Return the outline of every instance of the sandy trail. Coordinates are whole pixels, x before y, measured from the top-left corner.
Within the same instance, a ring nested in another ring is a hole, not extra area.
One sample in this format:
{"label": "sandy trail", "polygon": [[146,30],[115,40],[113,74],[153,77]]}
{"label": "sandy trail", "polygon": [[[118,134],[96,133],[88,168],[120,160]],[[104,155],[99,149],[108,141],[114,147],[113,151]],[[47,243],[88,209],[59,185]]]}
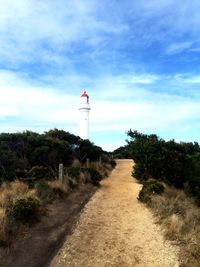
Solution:
{"label": "sandy trail", "polygon": [[178,247],[175,246],[164,240],[160,227],[156,224],[153,216],[149,210],[142,204],[138,202],[137,197],[141,186],[131,177],[132,165],[132,160],[118,160],[116,169],[112,173],[110,177],[102,182],[102,186],[95,194],[86,206],[73,233],[65,242],[59,252],[53,260],[50,267],[72,267],[76,266],[83,267],[105,267],[114,266],[125,267],[129,266],[146,267],[162,267],[179,266],[178,259]]}

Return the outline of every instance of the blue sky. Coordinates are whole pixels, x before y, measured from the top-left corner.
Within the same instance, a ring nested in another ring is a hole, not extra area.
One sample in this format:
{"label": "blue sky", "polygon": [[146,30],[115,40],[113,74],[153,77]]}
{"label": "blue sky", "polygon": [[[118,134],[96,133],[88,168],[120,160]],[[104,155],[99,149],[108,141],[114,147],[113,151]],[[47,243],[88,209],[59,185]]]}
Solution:
{"label": "blue sky", "polygon": [[119,1],[75,0],[71,1],[67,0],[2,0],[0,7],[0,126],[1,132],[13,132],[27,130],[42,132],[56,127],[78,134],[78,114],[79,98],[83,90],[87,90],[90,96],[91,108],[90,136],[92,141],[106,149],[111,150],[125,144],[126,132],[131,128],[146,133],[155,133],[166,140],[174,138],[178,141],[200,141],[200,1],[162,0],[129,0]]}

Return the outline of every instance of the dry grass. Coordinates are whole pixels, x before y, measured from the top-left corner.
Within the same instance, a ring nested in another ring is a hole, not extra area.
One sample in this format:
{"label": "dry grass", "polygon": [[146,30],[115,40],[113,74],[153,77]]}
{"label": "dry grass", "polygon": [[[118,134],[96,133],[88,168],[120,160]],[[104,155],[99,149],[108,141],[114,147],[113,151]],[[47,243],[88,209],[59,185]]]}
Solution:
{"label": "dry grass", "polygon": [[7,205],[11,202],[21,198],[28,197],[34,195],[34,190],[30,190],[26,184],[18,180],[14,180],[16,181],[9,183],[4,182],[1,187],[0,190],[0,207],[2,208],[6,208]]}
{"label": "dry grass", "polygon": [[[9,221],[6,215],[6,211],[11,204],[20,199],[27,199],[30,197],[39,200],[40,204],[44,206],[44,205],[49,203],[57,199],[63,198],[69,194],[73,189],[78,187],[78,184],[85,184],[90,178],[90,174],[85,172],[80,173],[79,181],[74,181],[76,180],[72,178],[67,176],[64,177],[64,183],[58,180],[50,181],[45,181],[43,180],[36,183],[34,189],[30,189],[27,184],[23,183],[22,181],[16,180],[12,182],[5,182],[1,185],[0,190],[0,246],[6,244],[8,240],[8,235],[6,229],[10,228],[11,230],[12,227],[17,228],[14,222]],[[103,177],[107,176],[110,171],[111,171],[111,167],[108,165],[97,163],[91,163],[92,167],[101,173]],[[73,162],[73,167],[80,167],[80,162],[77,160]],[[12,232],[14,234],[20,229],[15,230],[17,230]]]}
{"label": "dry grass", "polygon": [[75,159],[72,164],[71,166],[76,167],[81,167],[81,163],[80,162],[78,159]]}
{"label": "dry grass", "polygon": [[4,243],[6,242],[6,238],[5,223],[5,209],[0,208],[0,245],[4,245]]}
{"label": "dry grass", "polygon": [[160,196],[154,196],[149,204],[159,219],[159,221],[163,227],[166,238],[176,241],[180,244],[181,248],[181,252],[180,259],[181,257],[182,266],[195,267],[200,266],[200,208],[195,204],[194,200],[185,195],[183,191],[178,190],[174,188],[166,187],[165,193]]}
{"label": "dry grass", "polygon": [[55,180],[53,181],[49,181],[48,184],[52,189],[59,190],[65,194],[66,196],[70,191],[70,190],[67,184],[68,183],[64,183],[59,180]]}
{"label": "dry grass", "polygon": [[112,170],[112,169],[111,165],[107,164],[102,164],[98,162],[92,162],[90,165],[90,167],[98,171],[102,176],[103,177],[107,177],[110,173]]}
{"label": "dry grass", "polygon": [[[17,234],[19,230],[19,228],[13,220],[13,222],[9,220],[10,219],[6,217],[6,210],[9,206],[11,204],[20,199],[27,199],[30,197],[37,199],[41,202],[40,198],[38,197],[37,190],[35,189],[30,189],[27,184],[24,183],[18,180],[8,183],[3,183],[1,187],[0,188],[0,246],[4,245],[8,245],[9,240],[10,236],[9,237],[10,233],[8,233],[7,229],[17,228],[13,234]],[[66,184],[65,184],[60,181],[57,180],[53,181],[47,182],[48,186],[51,188],[52,196],[53,200],[59,197],[59,198],[64,196],[68,194],[69,190]]]}
{"label": "dry grass", "polygon": [[[29,197],[35,197],[36,195],[35,190],[33,189],[29,189],[28,185],[27,185],[21,181],[17,180],[14,181],[9,183],[10,182],[5,182],[1,185],[0,190],[0,246],[3,246],[8,245],[9,239],[8,227],[10,230],[12,227],[12,223],[8,219],[6,216],[6,210],[9,205],[17,200],[21,199],[25,199]],[[17,228],[17,226],[14,227]]]}

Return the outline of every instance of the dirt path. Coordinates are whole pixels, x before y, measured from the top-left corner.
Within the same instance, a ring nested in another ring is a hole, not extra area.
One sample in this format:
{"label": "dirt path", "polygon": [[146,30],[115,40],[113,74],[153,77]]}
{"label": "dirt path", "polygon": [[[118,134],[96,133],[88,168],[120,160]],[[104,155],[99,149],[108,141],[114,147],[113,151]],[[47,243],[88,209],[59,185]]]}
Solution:
{"label": "dirt path", "polygon": [[131,176],[132,164],[132,160],[118,160],[116,168],[110,177],[102,182],[102,186],[95,194],[85,207],[83,212],[73,234],[67,239],[57,255],[53,260],[50,267],[90,267],[105,267],[114,266],[125,267],[129,266],[146,267],[162,267],[179,266],[178,259],[178,248],[165,241],[162,235],[161,230],[157,224],[155,224],[154,219],[150,211],[142,204],[137,201],[138,193],[141,187]]}

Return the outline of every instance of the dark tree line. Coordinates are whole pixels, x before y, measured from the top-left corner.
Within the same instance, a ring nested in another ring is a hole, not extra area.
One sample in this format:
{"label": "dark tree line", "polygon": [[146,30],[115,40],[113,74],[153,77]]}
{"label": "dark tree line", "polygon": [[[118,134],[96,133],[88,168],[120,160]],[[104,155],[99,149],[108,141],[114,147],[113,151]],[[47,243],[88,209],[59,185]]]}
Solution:
{"label": "dark tree line", "polygon": [[31,169],[36,166],[41,166],[45,168],[49,176],[54,176],[57,172],[59,163],[63,163],[65,166],[69,166],[75,158],[81,161],[79,162],[85,162],[89,157],[91,161],[96,161],[106,153],[99,147],[95,145],[88,140],[83,140],[79,137],[62,130],[54,129],[42,134],[34,133],[36,132],[27,131],[20,133],[0,133],[0,182],[7,180],[12,180],[16,178],[26,178],[31,173]]}
{"label": "dark tree line", "polygon": [[123,159],[131,159],[131,155],[130,153],[129,146],[127,145],[123,146],[122,146],[113,151],[113,153],[112,153],[114,157],[114,158]]}
{"label": "dark tree line", "polygon": [[184,188],[188,193],[194,195],[200,202],[200,147],[197,142],[191,143],[193,142],[187,143],[183,142],[179,143],[175,142],[174,140],[166,141],[153,134],[148,135],[140,133],[139,132],[130,130],[128,134],[130,141],[128,141],[128,149],[131,156],[135,163],[133,174],[137,179],[145,181],[151,178],[163,181],[178,188]]}

